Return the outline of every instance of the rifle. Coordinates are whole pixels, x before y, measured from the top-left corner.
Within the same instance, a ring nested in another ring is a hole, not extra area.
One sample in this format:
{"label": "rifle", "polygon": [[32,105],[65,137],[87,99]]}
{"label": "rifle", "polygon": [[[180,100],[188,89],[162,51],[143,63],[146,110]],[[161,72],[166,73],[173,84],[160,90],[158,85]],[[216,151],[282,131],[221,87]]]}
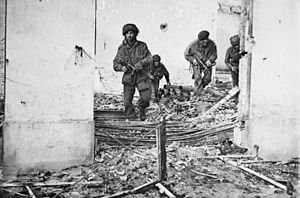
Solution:
{"label": "rifle", "polygon": [[132,70],[131,75],[133,75],[135,71],[135,67],[129,63],[128,62],[127,60],[126,62],[126,58],[122,56],[121,55],[122,61],[121,59],[121,64],[125,66],[128,71]]}
{"label": "rifle", "polygon": [[[204,87],[203,82],[203,77],[202,77],[198,85],[195,87],[194,88],[194,93],[199,96],[200,96],[201,93]],[[199,66],[200,65],[205,69],[201,72],[201,68],[199,69],[201,73],[203,72],[203,74],[204,76],[205,74],[208,69],[208,68],[202,60],[196,56],[195,57]],[[217,65],[215,64],[217,63],[212,63],[212,64],[211,66]],[[202,76],[202,74],[200,74],[201,76]],[[197,80],[196,78],[195,80]]]}
{"label": "rifle", "polygon": [[[205,64],[204,62],[203,64],[203,62],[199,57],[195,56],[196,59],[199,65],[201,65],[206,71],[208,68]],[[212,63],[211,66],[215,66],[216,64],[217,63]]]}

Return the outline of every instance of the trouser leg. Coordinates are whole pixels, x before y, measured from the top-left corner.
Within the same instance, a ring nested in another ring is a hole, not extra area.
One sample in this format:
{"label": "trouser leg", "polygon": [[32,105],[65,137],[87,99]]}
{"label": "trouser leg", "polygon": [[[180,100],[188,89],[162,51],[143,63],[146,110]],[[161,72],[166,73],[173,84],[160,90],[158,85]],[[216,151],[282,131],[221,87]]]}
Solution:
{"label": "trouser leg", "polygon": [[239,76],[238,69],[236,72],[232,71],[231,70],[232,81],[233,87],[236,86],[238,86]]}
{"label": "trouser leg", "polygon": [[125,114],[127,118],[132,118],[136,117],[134,106],[132,103],[133,98],[135,91],[135,86],[127,85],[125,85],[123,86],[124,98]]}
{"label": "trouser leg", "polygon": [[147,86],[144,86],[144,88],[145,89],[139,90],[139,92],[140,97],[138,103],[140,110],[140,118],[142,121],[146,119],[146,113],[145,109],[150,105],[151,95],[151,89],[149,80],[144,80],[146,81],[142,82],[148,84],[148,88],[145,88]]}
{"label": "trouser leg", "polygon": [[[232,79],[232,83],[233,87],[238,86],[239,77],[239,73],[238,72],[240,71],[237,70],[236,72],[232,71],[231,70]],[[236,102],[238,102],[238,98],[239,98],[237,93],[233,98]]]}
{"label": "trouser leg", "polygon": [[204,75],[202,80],[203,86],[204,89],[211,81],[212,71],[212,67],[210,67],[204,71]]}
{"label": "trouser leg", "polygon": [[193,73],[194,85],[194,93],[197,94],[197,90],[199,89],[199,84],[200,86],[202,77],[201,75],[201,71],[199,67],[195,67],[194,65],[193,69]]}
{"label": "trouser leg", "polygon": [[154,94],[156,100],[158,96],[158,95],[159,81],[160,80],[154,80]]}
{"label": "trouser leg", "polygon": [[194,73],[194,94],[200,96],[202,91],[206,84],[205,84],[207,80],[205,78],[205,73],[203,77],[202,75],[203,71],[198,67],[194,67],[193,69]]}

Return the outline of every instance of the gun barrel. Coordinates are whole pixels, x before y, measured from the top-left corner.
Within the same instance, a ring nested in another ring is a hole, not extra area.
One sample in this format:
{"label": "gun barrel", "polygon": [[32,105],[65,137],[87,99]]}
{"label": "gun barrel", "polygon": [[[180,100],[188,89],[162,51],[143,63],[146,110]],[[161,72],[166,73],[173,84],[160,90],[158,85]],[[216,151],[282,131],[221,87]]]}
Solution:
{"label": "gun barrel", "polygon": [[191,86],[176,85],[164,85],[164,89],[177,89],[181,91],[192,92],[194,91],[194,88]]}

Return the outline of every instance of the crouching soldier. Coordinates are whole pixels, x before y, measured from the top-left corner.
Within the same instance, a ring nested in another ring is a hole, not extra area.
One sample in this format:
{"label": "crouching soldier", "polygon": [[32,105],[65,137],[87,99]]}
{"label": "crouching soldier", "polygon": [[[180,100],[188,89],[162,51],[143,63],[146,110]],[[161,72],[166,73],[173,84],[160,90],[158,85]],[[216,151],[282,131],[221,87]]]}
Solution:
{"label": "crouching soldier", "polygon": [[217,53],[217,48],[215,42],[210,39],[209,38],[209,32],[205,30],[201,31],[198,35],[198,39],[191,42],[186,49],[184,53],[185,59],[190,62],[190,66],[191,66],[193,70],[193,74],[192,79],[194,79],[194,92],[196,95],[200,95],[203,89],[204,88],[211,82],[212,70],[212,66],[216,65]]}
{"label": "crouching soldier", "polygon": [[160,81],[163,77],[164,76],[166,81],[168,85],[171,85],[169,77],[169,73],[165,66],[161,63],[161,59],[159,55],[154,55],[152,58],[152,63],[150,67],[150,78],[151,82],[152,96],[153,94],[155,98],[155,102],[158,102],[158,95],[159,83]]}
{"label": "crouching soldier", "polygon": [[147,46],[144,42],[137,40],[137,36],[139,32],[138,28],[133,24],[126,24],[123,28],[123,35],[125,38],[122,43],[119,47],[116,55],[113,61],[113,66],[114,70],[120,72],[124,72],[122,80],[124,96],[125,113],[128,119],[132,119],[136,117],[135,109],[132,103],[136,87],[139,92],[140,99],[139,97],[138,105],[140,112],[140,118],[143,122],[146,118],[146,108],[150,105],[151,93],[149,76],[148,74],[151,62],[152,56]]}

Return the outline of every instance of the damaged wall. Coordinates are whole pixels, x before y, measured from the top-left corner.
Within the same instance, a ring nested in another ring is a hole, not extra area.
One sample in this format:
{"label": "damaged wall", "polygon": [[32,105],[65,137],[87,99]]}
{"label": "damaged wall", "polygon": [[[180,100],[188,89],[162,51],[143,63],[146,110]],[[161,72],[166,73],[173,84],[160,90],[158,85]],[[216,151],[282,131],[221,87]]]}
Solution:
{"label": "damaged wall", "polygon": [[93,50],[94,38],[94,1],[70,0],[37,1],[27,0],[19,1],[15,0],[8,0],[7,11],[7,56],[10,65],[7,67],[5,117],[4,128],[4,161],[6,174],[14,174],[28,172],[36,169],[50,169],[61,168],[72,165],[86,163],[93,160],[94,135],[93,130],[93,86],[94,66],[89,58],[80,53],[74,53],[75,44],[81,46],[89,52]]}
{"label": "damaged wall", "polygon": [[[184,58],[184,51],[189,43],[196,38],[200,30],[205,29],[211,32],[211,38],[215,40],[216,28],[215,30],[216,21],[217,5],[216,1],[196,0],[185,1],[183,0],[155,0],[151,1],[145,0],[104,0],[98,2],[98,13],[97,17],[98,23],[97,46],[97,61],[103,69],[101,70],[103,79],[100,85],[98,77],[96,87],[101,90],[119,93],[122,91],[121,80],[121,73],[114,72],[112,68],[112,61],[123,39],[122,32],[122,26],[127,23],[135,23],[141,31],[137,38],[147,43],[148,47],[152,54],[160,54],[162,58],[162,62],[167,66],[171,74],[171,82],[182,83],[188,85],[192,85],[191,73],[189,71],[189,64]],[[167,28],[160,27],[166,24]],[[161,84],[165,83],[164,78]]]}
{"label": "damaged wall", "polygon": [[[239,14],[227,10],[230,6],[239,7],[241,3],[239,0],[191,0],[187,1],[181,0],[154,0],[150,1],[146,0],[104,0],[98,2],[97,27],[98,31],[97,38],[97,54],[96,58],[101,70],[102,79],[99,84],[99,76],[95,77],[96,85],[96,89],[101,91],[118,93],[122,92],[121,79],[121,73],[117,73],[112,70],[112,62],[117,50],[123,39],[122,32],[122,26],[127,23],[136,23],[140,31],[138,39],[147,43],[148,47],[152,54],[160,54],[163,62],[169,70],[172,83],[188,85],[194,85],[189,70],[189,64],[184,58],[183,53],[187,46],[192,40],[196,39],[199,32],[204,29],[210,31],[211,37],[217,44],[219,51],[219,57],[217,60],[217,68],[221,70],[228,70],[224,63],[225,53],[230,44],[229,37],[238,33],[239,27]],[[164,78],[161,84],[165,84]],[[162,27],[166,24],[166,28]]]}
{"label": "damaged wall", "polygon": [[251,81],[251,103],[248,133],[244,134],[244,138],[243,143],[251,148],[256,144],[260,147],[259,152],[262,157],[267,160],[287,160],[293,157],[299,156],[300,129],[299,80],[299,66],[300,62],[299,58],[300,50],[298,34],[300,26],[299,22],[300,0],[294,0],[289,1],[281,0],[273,1],[271,0],[254,1],[254,12],[253,33],[256,43],[253,50],[253,55]]}
{"label": "damaged wall", "polygon": [[229,73],[230,71],[224,62],[225,58],[225,55],[227,50],[230,46],[231,45],[229,40],[231,36],[240,34],[239,33],[239,29],[240,17],[238,14],[222,12],[221,10],[218,10],[217,27],[217,36],[216,40],[218,45],[218,54],[217,65],[216,69],[221,71],[228,70]]}
{"label": "damaged wall", "polygon": [[5,0],[0,0],[0,99],[3,99],[4,93],[4,65],[5,55],[4,51],[5,47]]}

